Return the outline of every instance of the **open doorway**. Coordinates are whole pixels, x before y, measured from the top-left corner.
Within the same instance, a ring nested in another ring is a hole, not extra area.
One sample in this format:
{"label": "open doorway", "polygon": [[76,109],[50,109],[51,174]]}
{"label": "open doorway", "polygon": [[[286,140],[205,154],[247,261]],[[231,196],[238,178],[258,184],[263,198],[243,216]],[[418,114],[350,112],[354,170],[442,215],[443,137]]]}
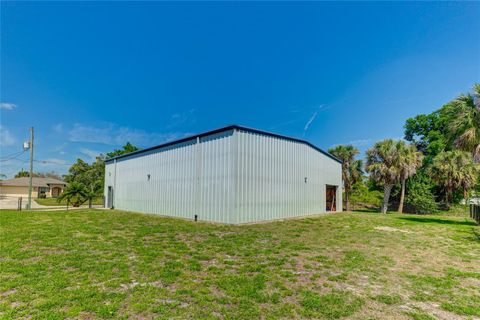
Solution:
{"label": "open doorway", "polygon": [[337,202],[336,196],[337,186],[327,185],[326,188],[326,211],[336,211],[336,200]]}
{"label": "open doorway", "polygon": [[113,190],[112,186],[108,186],[107,201],[107,208],[109,208],[113,209]]}

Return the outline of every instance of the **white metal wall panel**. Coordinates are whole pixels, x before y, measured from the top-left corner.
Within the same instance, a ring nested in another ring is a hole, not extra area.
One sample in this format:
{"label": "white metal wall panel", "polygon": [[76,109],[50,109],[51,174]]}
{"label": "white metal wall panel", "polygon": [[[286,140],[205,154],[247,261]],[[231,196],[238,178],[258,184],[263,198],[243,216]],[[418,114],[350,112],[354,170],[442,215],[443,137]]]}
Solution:
{"label": "white metal wall panel", "polygon": [[228,223],[242,223],[286,218],[326,212],[326,185],[337,185],[337,210],[341,212],[341,164],[304,143],[252,132],[239,130],[230,130],[155,150],[111,161],[106,164],[105,195],[108,196],[108,185],[114,188],[114,206],[118,209],[166,215],[193,219],[196,214],[200,220]]}
{"label": "white metal wall panel", "polygon": [[[112,186],[114,190],[114,205],[116,209],[165,215],[193,219],[196,214],[200,220],[230,223],[231,200],[229,196],[232,178],[230,143],[233,132],[225,132],[216,135],[152,151],[142,154],[134,155],[107,163],[106,168],[105,196],[108,196],[108,186]],[[115,176],[115,165],[117,174]]]}
{"label": "white metal wall panel", "polygon": [[235,133],[237,141],[237,155],[238,159],[236,189],[236,223],[241,223],[288,218],[326,212],[326,185],[337,185],[337,210],[342,211],[341,184],[341,164],[307,145],[302,143],[245,131],[239,131]]}
{"label": "white metal wall panel", "polygon": [[200,200],[198,213],[199,219],[227,223],[231,223],[232,201],[230,194],[232,190],[233,173],[231,169],[232,155],[230,151],[233,132],[228,132],[200,139],[201,165],[199,180],[199,184]]}

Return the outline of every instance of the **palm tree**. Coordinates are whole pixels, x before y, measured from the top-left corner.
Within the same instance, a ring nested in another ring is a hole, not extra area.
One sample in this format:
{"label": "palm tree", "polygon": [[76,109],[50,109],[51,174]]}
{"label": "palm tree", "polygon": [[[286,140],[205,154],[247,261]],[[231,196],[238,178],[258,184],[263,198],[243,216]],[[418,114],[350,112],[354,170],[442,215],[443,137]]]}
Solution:
{"label": "palm tree", "polygon": [[443,152],[436,156],[433,160],[432,165],[430,168],[430,173],[434,181],[439,185],[444,188],[445,192],[445,202],[448,207],[450,196],[453,192],[456,185],[456,177],[458,174],[458,167],[456,163],[456,159],[458,156],[459,151],[449,151],[447,152]]}
{"label": "palm tree", "polygon": [[416,149],[415,145],[407,145],[404,141],[400,140],[397,144],[398,159],[398,163],[400,171],[401,192],[400,196],[400,200],[398,210],[399,214],[403,212],[404,201],[405,195],[406,185],[406,181],[409,177],[414,175],[417,169],[421,166],[423,158],[423,154]]}
{"label": "palm tree", "polygon": [[359,150],[351,145],[339,145],[327,151],[342,161],[342,176],[344,185],[345,193],[345,198],[346,210],[349,211],[350,209],[350,203],[349,199],[352,186],[361,179],[362,175],[362,160],[355,160],[355,156],[359,154]]}
{"label": "palm tree", "polygon": [[452,112],[455,112],[450,127],[450,134],[454,140],[454,143],[457,148],[461,150],[471,152],[475,162],[480,163],[480,84],[475,84],[473,94],[462,95],[453,101],[454,108],[452,108]]}
{"label": "palm tree", "polygon": [[455,150],[441,153],[434,158],[430,171],[432,178],[445,189],[445,202],[448,207],[454,191],[462,187],[466,201],[468,196],[468,192],[476,183],[478,179],[479,169],[478,164],[474,163],[469,153],[464,151]]}
{"label": "palm tree", "polygon": [[465,201],[465,204],[468,204],[469,196],[469,191],[476,185],[480,171],[478,165],[474,163],[469,159],[470,161],[471,162],[463,166],[461,171],[460,174],[460,179],[459,183],[461,188],[462,188]]}
{"label": "palm tree", "polygon": [[384,192],[383,202],[381,208],[381,213],[387,213],[389,198],[393,185],[399,181],[401,173],[398,162],[398,142],[391,139],[387,139],[376,143],[371,149],[366,150],[367,159],[366,160],[366,169],[370,174],[371,178],[380,183],[383,184]]}
{"label": "palm tree", "polygon": [[479,168],[479,164],[475,163],[472,159],[467,153],[463,153],[457,160],[459,171],[458,169],[457,182],[458,187],[462,189],[464,197],[466,203],[468,202],[469,192],[472,188],[476,185],[480,171]]}
{"label": "palm tree", "polygon": [[71,182],[57,199],[58,203],[59,202],[63,200],[67,200],[67,203],[71,203],[73,207],[78,207],[82,204],[88,199],[89,199],[90,194],[86,187],[82,184],[78,182]]}

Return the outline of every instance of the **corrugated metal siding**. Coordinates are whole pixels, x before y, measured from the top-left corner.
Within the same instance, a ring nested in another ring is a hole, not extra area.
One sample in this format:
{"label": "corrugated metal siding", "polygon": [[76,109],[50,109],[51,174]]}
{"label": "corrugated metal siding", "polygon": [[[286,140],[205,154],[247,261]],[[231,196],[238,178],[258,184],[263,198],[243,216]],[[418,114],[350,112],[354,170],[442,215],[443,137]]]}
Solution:
{"label": "corrugated metal siding", "polygon": [[213,136],[200,139],[201,164],[201,168],[199,178],[199,184],[200,200],[198,213],[201,220],[214,221],[228,223],[232,223],[232,206],[230,194],[234,191],[231,190],[231,181],[233,181],[233,173],[231,165],[232,161],[232,155],[230,151],[232,139],[232,131],[228,135],[220,134]]}
{"label": "corrugated metal siding", "polygon": [[339,186],[337,193],[337,210],[341,212],[341,164],[305,144],[256,133],[232,130],[167,147],[146,153],[118,159],[106,164],[105,196],[109,185],[114,187],[114,204],[117,209],[159,214],[193,219],[196,213],[200,220],[228,223],[241,223],[285,218],[325,212],[325,188],[326,184]]}
{"label": "corrugated metal siding", "polygon": [[326,212],[326,185],[337,185],[337,211],[341,211],[341,184],[341,164],[331,159],[303,143],[298,143],[244,131],[236,132],[238,163],[237,167],[236,196],[236,223],[278,219],[321,213]]}
{"label": "corrugated metal siding", "polygon": [[[229,196],[232,178],[230,144],[233,131],[203,138],[198,141],[194,140],[177,145],[151,151],[150,153],[119,159],[106,165],[105,197],[108,196],[108,185],[114,186],[114,205],[116,209],[166,215],[193,219],[196,214],[200,220],[230,223],[231,202]],[[115,180],[115,165],[117,174]]]}

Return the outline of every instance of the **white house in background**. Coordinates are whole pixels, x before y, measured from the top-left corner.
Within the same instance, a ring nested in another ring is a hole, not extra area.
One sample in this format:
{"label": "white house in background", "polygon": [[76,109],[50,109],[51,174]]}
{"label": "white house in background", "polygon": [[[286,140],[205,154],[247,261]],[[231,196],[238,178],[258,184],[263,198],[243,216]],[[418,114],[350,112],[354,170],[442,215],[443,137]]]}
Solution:
{"label": "white house in background", "polygon": [[233,224],[289,218],[342,210],[342,182],[341,161],[307,141],[249,128],[233,125],[119,156],[106,161],[105,194],[107,207],[125,210]]}
{"label": "white house in background", "polygon": [[[32,177],[32,197],[36,198],[41,197],[44,193],[46,198],[54,197],[58,197],[62,193],[65,188],[67,184],[63,181],[51,178]],[[0,196],[23,197],[28,197],[29,181],[29,177],[23,177],[0,181]]]}

